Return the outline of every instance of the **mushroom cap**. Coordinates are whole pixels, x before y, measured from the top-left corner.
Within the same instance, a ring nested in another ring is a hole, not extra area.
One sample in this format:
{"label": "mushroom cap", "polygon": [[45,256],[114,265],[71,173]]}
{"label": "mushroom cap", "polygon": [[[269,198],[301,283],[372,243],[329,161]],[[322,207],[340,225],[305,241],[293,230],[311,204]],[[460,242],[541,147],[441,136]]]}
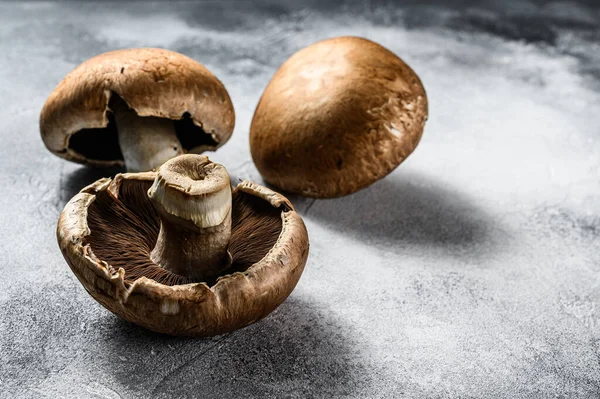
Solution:
{"label": "mushroom cap", "polygon": [[[220,277],[213,283],[202,282],[173,285],[162,284],[149,277],[128,278],[125,269],[121,267],[117,269],[96,254],[94,244],[90,244],[91,228],[88,222],[93,205],[101,196],[119,202],[121,196],[128,195],[122,187],[126,182],[146,182],[146,191],[156,176],[155,172],[120,174],[113,179],[104,178],[86,187],[69,201],[60,216],[57,229],[57,237],[60,249],[71,269],[91,296],[112,312],[125,319],[154,331],[173,335],[200,336],[218,335],[244,327],[266,316],[284,301],[296,285],[303,271],[308,254],[308,236],[304,223],[291,204],[285,197],[264,187],[245,181],[241,182],[233,192],[233,197],[248,196],[280,215],[280,231],[273,244],[259,260],[242,270],[233,271]],[[142,231],[148,226],[137,226],[133,224],[132,229]],[[135,218],[138,224],[146,215],[138,214]],[[252,236],[251,230],[242,232],[243,236]],[[256,246],[250,242],[245,249]],[[151,206],[148,198],[144,206]]]}
{"label": "mushroom cap", "polygon": [[109,103],[115,94],[125,101],[140,117],[150,116],[170,119],[178,122],[176,129],[184,147],[188,152],[198,153],[209,149],[213,150],[224,144],[232,134],[235,118],[233,104],[223,84],[201,64],[188,57],[176,52],[155,48],[139,48],[112,51],[95,56],[78,66],[63,79],[49,96],[41,111],[40,120],[40,132],[46,147],[55,154],[68,160],[93,166],[124,165],[114,124],[110,122]]}
{"label": "mushroom cap", "polygon": [[281,66],[267,86],[256,108],[250,131],[250,143],[252,156],[257,168],[267,182],[285,191],[312,197],[325,198],[347,195],[368,186],[391,172],[414,150],[421,138],[428,111],[427,97],[421,81],[414,71],[397,56],[377,43],[359,37],[339,37],[318,42],[295,53]]}

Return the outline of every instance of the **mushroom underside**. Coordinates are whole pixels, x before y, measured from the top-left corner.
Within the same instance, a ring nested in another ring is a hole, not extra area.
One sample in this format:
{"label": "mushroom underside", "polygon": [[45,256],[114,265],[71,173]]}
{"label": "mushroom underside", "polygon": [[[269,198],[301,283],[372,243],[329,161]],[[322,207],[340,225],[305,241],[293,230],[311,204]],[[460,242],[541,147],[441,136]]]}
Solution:
{"label": "mushroom underside", "polygon": [[[105,190],[97,193],[95,200],[89,205],[87,221],[90,233],[84,240],[84,245],[88,243],[95,256],[109,265],[109,273],[115,273],[121,267],[125,272],[125,283],[130,284],[141,276],[169,286],[197,282],[187,277],[176,274],[162,268],[150,259],[150,254],[156,243],[160,227],[160,219],[147,194],[152,182],[140,180],[124,180],[120,186],[118,198],[114,198]],[[232,229],[229,249],[233,260],[232,265],[221,274],[225,275],[244,271],[262,259],[275,244],[282,230],[281,209],[274,207],[263,199],[241,191],[234,191],[232,201]],[[218,276],[211,281],[205,281],[209,286],[216,282]]]}
{"label": "mushroom underside", "polygon": [[[69,137],[68,144],[68,148],[91,161],[123,161],[124,157],[119,144],[119,136],[114,116],[112,112],[107,112],[108,123],[106,127],[96,128],[84,128],[74,133]],[[170,119],[174,125],[176,135],[183,148],[186,152],[198,147],[211,148],[216,149],[220,143],[209,133],[208,133],[201,127],[195,124],[190,114],[186,112],[182,114],[180,119],[176,120]],[[114,101],[124,101],[115,93],[111,93],[111,103]]]}

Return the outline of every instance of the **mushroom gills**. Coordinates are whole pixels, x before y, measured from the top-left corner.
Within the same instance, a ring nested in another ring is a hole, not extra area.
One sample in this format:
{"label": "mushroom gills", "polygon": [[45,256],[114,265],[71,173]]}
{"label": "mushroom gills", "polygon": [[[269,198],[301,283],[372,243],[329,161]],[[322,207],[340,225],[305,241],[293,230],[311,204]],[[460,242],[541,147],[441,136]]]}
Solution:
{"label": "mushroom gills", "polygon": [[[138,180],[123,180],[116,199],[106,191],[98,192],[95,200],[89,207],[87,221],[91,233],[84,240],[84,244],[88,244],[96,257],[110,265],[110,273],[116,273],[119,268],[125,269],[125,282],[127,286],[140,277],[145,277],[160,283],[171,286],[202,281],[174,273],[161,267],[151,260],[151,253],[156,244],[160,228],[159,216],[147,194],[153,182]],[[212,286],[218,278],[236,272],[243,272],[263,258],[275,244],[282,230],[281,209],[274,207],[266,201],[242,191],[234,191],[232,195],[231,222],[231,237],[228,249],[232,257],[231,266],[217,275],[203,281]]]}

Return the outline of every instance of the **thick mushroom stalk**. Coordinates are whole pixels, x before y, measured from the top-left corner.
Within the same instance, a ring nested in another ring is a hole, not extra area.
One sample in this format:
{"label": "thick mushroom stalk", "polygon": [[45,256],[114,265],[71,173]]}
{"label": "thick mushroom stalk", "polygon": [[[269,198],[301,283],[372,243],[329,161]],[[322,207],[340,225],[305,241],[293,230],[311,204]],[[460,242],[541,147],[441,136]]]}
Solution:
{"label": "thick mushroom stalk", "polygon": [[172,121],[164,118],[150,117],[141,117],[121,99],[117,97],[110,102],[117,128],[120,147],[128,172],[148,171],[156,168],[171,158],[184,153],[175,131],[175,127]]}
{"label": "thick mushroom stalk", "polygon": [[188,154],[180,156],[167,161],[158,170],[156,178],[148,193],[156,208],[161,220],[160,232],[154,249],[151,254],[151,261],[172,272],[201,282],[216,276],[231,265],[231,256],[228,250],[231,234],[231,214],[232,196],[230,179],[227,171],[222,165],[211,162],[206,156]]}

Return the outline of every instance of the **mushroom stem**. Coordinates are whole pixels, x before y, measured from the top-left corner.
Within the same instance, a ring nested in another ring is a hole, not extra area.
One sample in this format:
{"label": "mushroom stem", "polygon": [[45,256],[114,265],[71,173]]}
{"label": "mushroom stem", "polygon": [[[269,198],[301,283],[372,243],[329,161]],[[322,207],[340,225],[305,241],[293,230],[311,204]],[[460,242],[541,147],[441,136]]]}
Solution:
{"label": "mushroom stem", "polygon": [[231,256],[228,250],[231,234],[231,214],[232,194],[229,176],[224,166],[212,162],[205,156],[188,154],[180,156],[167,161],[159,168],[153,184],[148,193],[158,212],[161,222],[159,235],[151,256],[153,262],[174,273],[191,278],[197,281],[203,281],[216,276],[231,265]]}
{"label": "mushroom stem", "polygon": [[172,121],[166,118],[148,117],[141,117],[121,99],[117,96],[110,102],[118,132],[119,143],[128,172],[148,171],[156,168],[172,157],[182,154],[183,150],[175,131],[175,127]]}

